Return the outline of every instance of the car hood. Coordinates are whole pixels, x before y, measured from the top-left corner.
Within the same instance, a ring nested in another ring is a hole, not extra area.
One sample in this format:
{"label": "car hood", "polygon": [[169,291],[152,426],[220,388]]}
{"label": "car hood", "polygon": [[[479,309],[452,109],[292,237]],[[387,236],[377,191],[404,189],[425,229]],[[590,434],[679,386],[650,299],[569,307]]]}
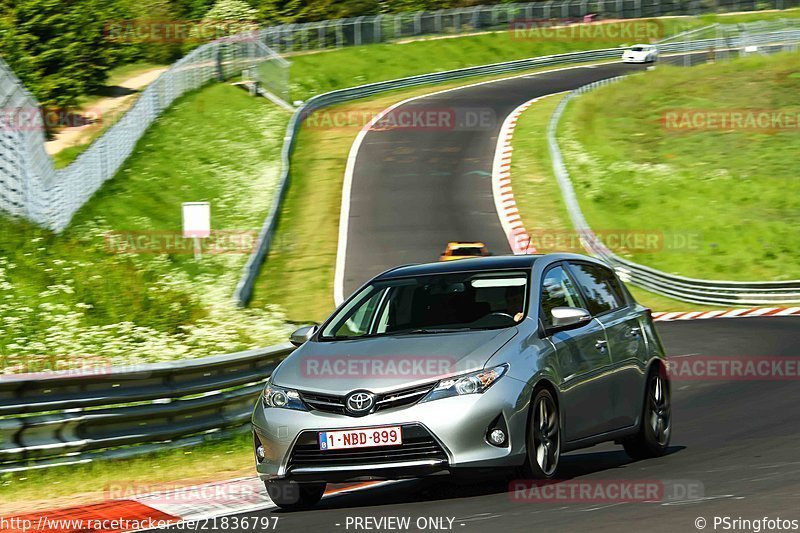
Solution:
{"label": "car hood", "polygon": [[361,339],[306,343],[284,360],[272,374],[271,381],[277,385],[298,390],[325,394],[342,395],[361,389],[379,393],[436,381],[445,377],[481,369],[496,352],[517,334],[517,326],[498,330],[483,330],[463,332],[390,336]]}

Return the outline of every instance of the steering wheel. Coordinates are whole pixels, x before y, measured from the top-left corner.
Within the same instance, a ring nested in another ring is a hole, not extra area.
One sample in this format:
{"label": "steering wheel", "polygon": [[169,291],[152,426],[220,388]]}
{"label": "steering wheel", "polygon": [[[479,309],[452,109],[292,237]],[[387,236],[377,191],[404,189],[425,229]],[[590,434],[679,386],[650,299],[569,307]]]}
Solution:
{"label": "steering wheel", "polygon": [[503,326],[515,324],[514,318],[510,314],[499,311],[490,313],[475,321],[473,324],[484,327]]}

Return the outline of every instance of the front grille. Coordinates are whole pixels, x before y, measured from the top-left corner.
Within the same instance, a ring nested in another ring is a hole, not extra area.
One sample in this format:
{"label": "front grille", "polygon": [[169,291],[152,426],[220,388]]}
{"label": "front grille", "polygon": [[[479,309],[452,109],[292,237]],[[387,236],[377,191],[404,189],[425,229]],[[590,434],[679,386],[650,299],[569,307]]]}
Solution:
{"label": "front grille", "polygon": [[[424,385],[377,395],[375,405],[373,412],[394,408],[409,406],[415,404],[427,395],[433,387],[433,383]],[[330,413],[341,414],[349,414],[345,408],[345,397],[342,396],[319,394],[320,393],[300,392],[301,398],[306,405],[311,409]]]}
{"label": "front grille", "polygon": [[335,466],[365,466],[389,463],[423,460],[447,460],[447,455],[441,447],[427,430],[418,424],[401,426],[403,444],[395,447],[371,448],[362,448],[339,450],[319,450],[318,431],[306,431],[300,434],[291,454],[287,467],[289,471],[293,468],[317,468]]}
{"label": "front grille", "polygon": [[427,395],[433,387],[431,383],[422,386],[384,394],[378,397],[376,404],[376,411],[398,407],[413,405]]}
{"label": "front grille", "polygon": [[303,392],[300,395],[303,402],[311,409],[338,414],[345,414],[344,398],[339,396],[327,395]]}

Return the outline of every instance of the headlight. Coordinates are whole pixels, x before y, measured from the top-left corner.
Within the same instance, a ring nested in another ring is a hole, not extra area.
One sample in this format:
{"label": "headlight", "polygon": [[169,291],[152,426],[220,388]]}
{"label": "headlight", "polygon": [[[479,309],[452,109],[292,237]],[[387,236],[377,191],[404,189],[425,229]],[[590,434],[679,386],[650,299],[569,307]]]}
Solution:
{"label": "headlight", "polygon": [[265,407],[290,409],[299,410],[307,410],[300,397],[298,391],[283,388],[272,384],[268,381],[262,395],[262,401]]}
{"label": "headlight", "polygon": [[503,375],[507,371],[508,365],[502,365],[489,369],[485,369],[475,372],[442,380],[434,388],[422,401],[429,401],[454,396],[483,393]]}

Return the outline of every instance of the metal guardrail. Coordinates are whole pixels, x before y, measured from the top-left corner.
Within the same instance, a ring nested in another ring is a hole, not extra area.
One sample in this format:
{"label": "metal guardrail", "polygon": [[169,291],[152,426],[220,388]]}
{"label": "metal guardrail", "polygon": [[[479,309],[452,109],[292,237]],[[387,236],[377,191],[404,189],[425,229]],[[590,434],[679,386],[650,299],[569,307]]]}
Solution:
{"label": "metal guardrail", "polygon": [[[545,56],[420,75],[374,83],[328,92],[311,98],[295,111],[287,127],[281,157],[282,170],[278,188],[269,213],[260,231],[257,245],[243,268],[242,275],[234,293],[234,299],[239,306],[246,306],[252,297],[255,281],[271,247],[282,203],[289,185],[291,176],[290,162],[298,131],[303,119],[319,109],[393,90],[428,84],[433,84],[470,77],[511,73],[544,67],[592,62],[619,58],[620,48],[609,48]],[[741,38],[716,37],[694,41],[670,42],[659,48],[664,53],[691,53],[713,48],[720,49],[741,46]],[[800,41],[800,28],[770,32],[766,35],[752,35],[745,41],[749,44],[755,42]],[[713,25],[702,29],[708,30],[718,25]]]}
{"label": "metal guardrail", "polygon": [[278,363],[294,349],[290,343],[258,350],[191,360],[115,368],[99,368],[96,372],[11,375],[0,377],[0,473],[89,460],[103,455],[120,456],[119,447],[127,447],[123,453],[128,456],[186,444],[186,440],[245,427],[264,382]]}
{"label": "metal guardrail", "polygon": [[[558,146],[556,134],[559,122],[567,105],[581,94],[622,79],[617,77],[590,84],[571,92],[559,103],[550,120],[547,133],[548,144],[554,172],[574,228],[579,234],[581,243],[589,253],[604,260],[614,268],[623,280],[653,292],[676,299],[700,304],[717,305],[768,305],[800,302],[800,280],[760,282],[752,282],[696,279],[668,273],[622,258],[608,249],[590,227],[581,210],[561,152]],[[796,43],[800,38],[800,31],[782,32],[780,39],[792,38]],[[747,42],[769,43],[775,40],[756,39]],[[714,40],[716,48],[729,44]]]}

